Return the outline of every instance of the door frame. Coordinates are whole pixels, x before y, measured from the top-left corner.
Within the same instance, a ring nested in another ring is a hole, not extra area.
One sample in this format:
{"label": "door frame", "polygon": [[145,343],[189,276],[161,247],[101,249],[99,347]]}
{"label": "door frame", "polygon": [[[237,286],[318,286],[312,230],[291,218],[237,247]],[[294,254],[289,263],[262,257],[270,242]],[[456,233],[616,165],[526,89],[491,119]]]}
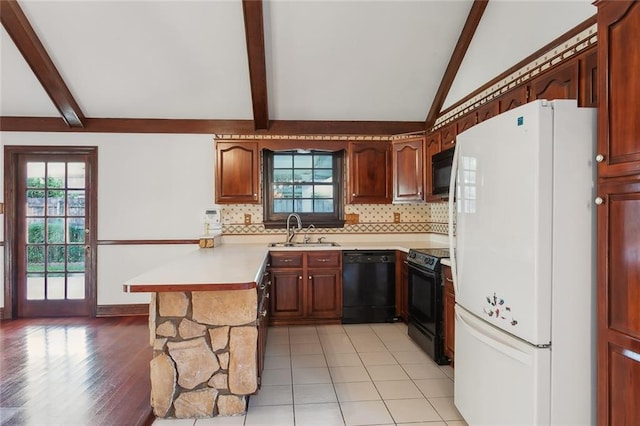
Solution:
{"label": "door frame", "polygon": [[87,187],[90,191],[86,207],[87,217],[93,219],[88,221],[89,234],[85,241],[85,245],[89,246],[90,253],[85,265],[87,278],[86,295],[89,305],[90,317],[95,317],[97,308],[97,204],[98,182],[98,147],[92,146],[14,146],[6,145],[4,149],[4,198],[5,202],[4,221],[5,236],[4,253],[4,318],[16,318],[17,312],[17,275],[16,261],[18,240],[17,235],[17,210],[16,193],[18,156],[23,154],[36,155],[70,155],[79,154],[88,156],[87,165]]}

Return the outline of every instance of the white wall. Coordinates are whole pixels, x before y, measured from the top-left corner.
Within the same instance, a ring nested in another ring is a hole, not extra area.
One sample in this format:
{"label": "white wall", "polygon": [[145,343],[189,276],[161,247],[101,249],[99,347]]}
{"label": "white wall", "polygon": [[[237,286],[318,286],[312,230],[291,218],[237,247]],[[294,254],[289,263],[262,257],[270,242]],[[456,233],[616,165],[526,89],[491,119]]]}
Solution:
{"label": "white wall", "polygon": [[[1,145],[98,146],[98,240],[124,240],[195,239],[203,233],[202,217],[204,210],[214,203],[213,183],[214,143],[211,135],[52,133],[34,133],[0,132]],[[98,247],[98,305],[110,304],[141,303],[148,301],[148,295],[129,295],[122,292],[123,281],[188,250],[196,249],[195,245],[118,245],[114,246],[102,245]],[[0,292],[0,306],[4,307],[3,292]]]}

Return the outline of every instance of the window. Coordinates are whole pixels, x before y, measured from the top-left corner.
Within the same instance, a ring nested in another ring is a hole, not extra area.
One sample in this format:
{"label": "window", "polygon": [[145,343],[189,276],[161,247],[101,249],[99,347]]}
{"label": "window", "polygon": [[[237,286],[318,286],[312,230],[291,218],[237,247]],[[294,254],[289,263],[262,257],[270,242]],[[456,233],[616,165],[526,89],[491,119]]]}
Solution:
{"label": "window", "polygon": [[316,227],[342,227],[344,223],[342,216],[343,207],[342,186],[342,176],[344,152],[307,151],[309,152],[292,151],[276,152],[264,150],[264,223],[267,228],[283,227],[287,217],[291,213],[299,214],[305,227],[313,223]]}

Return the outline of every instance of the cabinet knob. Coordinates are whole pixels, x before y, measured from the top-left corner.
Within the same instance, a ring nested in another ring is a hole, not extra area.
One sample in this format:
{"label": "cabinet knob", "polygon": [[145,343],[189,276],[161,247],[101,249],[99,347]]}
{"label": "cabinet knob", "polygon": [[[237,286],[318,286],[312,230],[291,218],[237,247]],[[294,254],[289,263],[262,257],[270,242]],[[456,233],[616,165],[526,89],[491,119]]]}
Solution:
{"label": "cabinet knob", "polygon": [[356,193],[352,193],[352,196],[355,197],[356,195]]}
{"label": "cabinet knob", "polygon": [[597,154],[595,158],[598,163],[599,163],[603,162],[605,158],[604,155],[600,154]]}
{"label": "cabinet knob", "polygon": [[302,280],[303,277],[301,276],[299,276],[299,280]]}
{"label": "cabinet knob", "polygon": [[601,197],[597,197],[594,202],[595,202],[596,205],[602,205],[604,203],[604,199]]}
{"label": "cabinet knob", "polygon": [[267,313],[267,309],[266,308],[264,309],[260,312],[260,316],[262,317],[266,317]]}
{"label": "cabinet knob", "polygon": [[308,278],[310,280],[312,280],[312,276],[310,274]]}

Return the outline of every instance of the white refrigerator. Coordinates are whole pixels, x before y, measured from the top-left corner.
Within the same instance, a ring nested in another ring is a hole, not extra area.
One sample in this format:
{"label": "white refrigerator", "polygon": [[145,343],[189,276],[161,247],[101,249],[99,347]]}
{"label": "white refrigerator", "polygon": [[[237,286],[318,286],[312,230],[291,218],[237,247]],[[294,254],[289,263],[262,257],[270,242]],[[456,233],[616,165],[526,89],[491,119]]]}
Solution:
{"label": "white refrigerator", "polygon": [[449,225],[455,295],[455,368],[454,403],[469,425],[595,425],[596,360],[595,329],[595,215],[593,201],[595,182],[593,161],[595,138],[595,109],[578,108],[575,101],[542,101],[532,102],[494,117],[458,135],[452,170],[451,188]]}

